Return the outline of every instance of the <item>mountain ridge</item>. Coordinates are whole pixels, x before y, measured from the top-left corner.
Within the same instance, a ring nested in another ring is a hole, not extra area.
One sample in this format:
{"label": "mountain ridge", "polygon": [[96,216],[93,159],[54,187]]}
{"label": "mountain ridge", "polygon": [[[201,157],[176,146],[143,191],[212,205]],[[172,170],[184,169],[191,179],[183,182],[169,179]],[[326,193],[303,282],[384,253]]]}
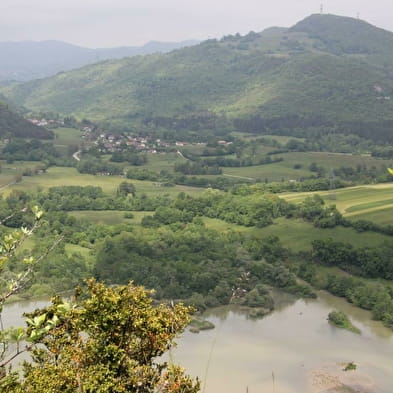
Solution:
{"label": "mountain ridge", "polygon": [[45,40],[43,41],[22,41],[16,42],[10,41],[0,42],[0,53],[3,59],[0,63],[0,81],[15,80],[20,81],[24,81],[52,76],[59,72],[63,72],[67,71],[104,60],[121,58],[129,56],[143,55],[154,53],[164,53],[190,45],[195,45],[199,41],[190,40],[178,42],[169,42],[151,41],[141,46],[128,46],[109,48],[86,48],[61,41],[53,40]]}
{"label": "mountain ridge", "polygon": [[124,130],[147,126],[172,128],[188,122],[195,128],[208,127],[212,118],[247,119],[255,118],[270,119],[286,119],[297,117],[311,124],[318,118],[320,123],[334,127],[342,123],[373,123],[393,120],[393,53],[384,50],[379,42],[372,48],[369,41],[355,54],[352,49],[358,44],[358,39],[371,29],[375,37],[383,35],[385,45],[393,47],[393,34],[356,19],[326,15],[312,15],[290,28],[272,28],[259,33],[251,32],[245,36],[235,35],[224,36],[221,40],[213,39],[166,54],[157,54],[106,61],[45,79],[12,86],[3,87],[0,91],[10,99],[34,111],[48,110],[101,122],[113,129]]}

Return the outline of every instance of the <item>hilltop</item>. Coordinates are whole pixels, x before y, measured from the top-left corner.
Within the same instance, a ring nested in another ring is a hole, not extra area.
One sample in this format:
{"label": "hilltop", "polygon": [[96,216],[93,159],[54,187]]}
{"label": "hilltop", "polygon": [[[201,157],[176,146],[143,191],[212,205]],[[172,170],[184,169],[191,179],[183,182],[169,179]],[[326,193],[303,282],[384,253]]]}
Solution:
{"label": "hilltop", "polygon": [[34,111],[46,110],[98,121],[115,130],[135,129],[141,126],[171,129],[216,129],[231,126],[241,130],[262,131],[266,129],[289,133],[291,129],[308,129],[314,132],[316,128],[325,127],[347,133],[358,133],[364,136],[384,140],[392,137],[385,131],[393,125],[393,68],[392,64],[393,33],[380,29],[360,20],[332,15],[312,15],[290,28],[271,28],[259,33],[251,32],[244,36],[226,36],[219,40],[212,39],[195,46],[185,48],[166,54],[158,54],[106,61],[44,79],[5,87],[0,90],[13,101]]}

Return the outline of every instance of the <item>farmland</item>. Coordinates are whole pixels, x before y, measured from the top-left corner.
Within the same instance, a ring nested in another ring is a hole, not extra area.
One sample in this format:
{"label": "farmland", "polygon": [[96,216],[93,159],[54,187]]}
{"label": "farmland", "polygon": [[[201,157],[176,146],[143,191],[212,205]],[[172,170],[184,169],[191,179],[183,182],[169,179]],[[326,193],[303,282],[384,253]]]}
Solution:
{"label": "farmland", "polygon": [[[106,176],[83,174],[78,173],[75,168],[61,167],[52,167],[48,169],[47,173],[37,176],[23,177],[23,180],[19,183],[6,188],[3,192],[5,195],[9,194],[12,190],[31,191],[45,190],[51,187],[62,186],[85,186],[89,185],[101,187],[104,192],[111,194],[115,193],[120,183],[126,180],[122,177],[118,176]],[[163,187],[156,183],[148,181],[142,181],[134,180],[132,181],[136,188],[138,193],[145,193],[149,195],[161,195],[163,194],[176,195],[180,192],[185,192],[193,194],[203,193],[203,189],[199,188],[183,186]]]}
{"label": "farmland", "polygon": [[287,193],[282,195],[287,201],[296,203],[300,202],[309,195],[318,194],[324,199],[327,204],[335,204],[339,211],[346,217],[352,219],[366,219],[381,224],[392,224],[393,220],[393,183],[385,183],[387,184],[368,185],[353,187],[331,191],[307,193]]}
{"label": "farmland", "polygon": [[311,245],[312,241],[330,238],[357,246],[377,246],[383,242],[389,240],[389,236],[379,234],[371,232],[358,233],[352,228],[337,227],[330,229],[321,229],[301,220],[280,218],[275,220],[273,224],[264,228],[248,228],[234,224],[230,224],[218,219],[204,218],[204,222],[207,227],[213,229],[223,232],[234,231],[240,232],[247,236],[251,236],[260,239],[270,236],[277,236],[284,246],[295,252],[311,250]]}

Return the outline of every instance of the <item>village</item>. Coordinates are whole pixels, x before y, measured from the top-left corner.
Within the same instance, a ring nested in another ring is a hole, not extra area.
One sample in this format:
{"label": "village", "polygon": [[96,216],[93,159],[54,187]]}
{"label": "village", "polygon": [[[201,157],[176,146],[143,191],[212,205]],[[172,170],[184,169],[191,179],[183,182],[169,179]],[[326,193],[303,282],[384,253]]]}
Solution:
{"label": "village", "polygon": [[[136,152],[150,153],[153,154],[167,152],[173,150],[178,150],[178,148],[190,145],[206,146],[206,142],[191,142],[181,141],[169,142],[146,135],[136,136],[129,133],[117,134],[108,133],[102,130],[97,131],[97,127],[93,124],[89,125],[78,124],[78,128],[81,132],[81,138],[87,141],[94,141],[93,144],[101,154],[110,154],[119,151],[123,151],[132,150]],[[33,118],[28,120],[37,126],[50,128],[63,127],[66,125],[64,120],[57,120],[42,118]],[[233,143],[223,140],[219,140],[216,144],[223,146]]]}

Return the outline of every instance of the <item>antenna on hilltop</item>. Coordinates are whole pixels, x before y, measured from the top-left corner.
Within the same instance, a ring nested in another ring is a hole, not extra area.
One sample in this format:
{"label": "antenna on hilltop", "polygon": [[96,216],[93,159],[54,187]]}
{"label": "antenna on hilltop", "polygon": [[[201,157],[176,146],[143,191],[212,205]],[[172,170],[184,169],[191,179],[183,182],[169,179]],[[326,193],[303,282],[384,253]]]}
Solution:
{"label": "antenna on hilltop", "polygon": [[324,6],[322,3],[320,6],[320,14],[323,14],[324,12]]}
{"label": "antenna on hilltop", "polygon": [[360,18],[360,14],[361,13],[357,12],[357,17],[358,21]]}

